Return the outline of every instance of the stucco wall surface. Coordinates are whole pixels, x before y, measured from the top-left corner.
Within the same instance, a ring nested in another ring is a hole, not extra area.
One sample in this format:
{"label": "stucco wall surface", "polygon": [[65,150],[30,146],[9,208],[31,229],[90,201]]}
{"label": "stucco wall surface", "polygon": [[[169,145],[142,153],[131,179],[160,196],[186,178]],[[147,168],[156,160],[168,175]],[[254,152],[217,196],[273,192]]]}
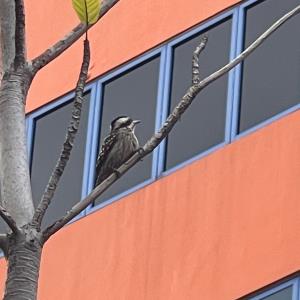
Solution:
{"label": "stucco wall surface", "polygon": [[[90,30],[89,36],[91,42],[92,56],[89,75],[89,81],[104,73],[163,42],[168,39],[212,16],[238,2],[237,0],[189,0],[185,1],[177,0],[122,0]],[[71,5],[71,1],[47,0],[49,1],[25,1],[26,6],[28,49],[28,57],[34,58],[52,45],[66,34],[79,22]],[[29,93],[27,105],[27,113],[74,89],[76,83],[82,57],[82,39],[51,63],[36,76]]]}
{"label": "stucco wall surface", "polygon": [[[299,197],[300,193],[300,110],[258,131],[239,140],[200,160],[165,177],[129,196],[66,227],[49,241],[44,251],[41,270],[39,299],[48,300],[59,299],[68,300],[97,299],[114,300],[178,300],[230,300],[235,299],[284,277],[300,269],[299,215],[300,207]],[[5,269],[3,260],[0,265],[0,269]]]}

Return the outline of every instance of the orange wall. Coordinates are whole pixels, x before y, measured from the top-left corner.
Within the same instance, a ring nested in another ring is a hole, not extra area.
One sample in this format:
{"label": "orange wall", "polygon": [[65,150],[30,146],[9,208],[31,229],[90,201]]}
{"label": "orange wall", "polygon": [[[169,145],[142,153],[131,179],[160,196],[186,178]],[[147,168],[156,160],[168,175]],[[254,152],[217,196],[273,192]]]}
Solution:
{"label": "orange wall", "polygon": [[230,300],[235,299],[275,281],[298,270],[300,266],[299,214],[300,208],[300,166],[299,162],[300,150],[300,110],[190,165],[67,227],[51,239],[46,246],[42,262],[39,299],[48,300],[58,299],[69,300],[85,299],[126,300],[178,300]]}
{"label": "orange wall", "polygon": [[[88,300],[128,300],[169,300],[197,299],[206,300],[233,300],[299,270],[300,260],[298,229],[300,225],[299,213],[300,177],[300,112],[296,112],[192,164],[65,228],[48,242],[43,255],[39,293],[39,299]],[[201,0],[201,7],[198,0],[121,0],[119,4],[92,29],[91,36],[93,54],[89,77],[95,77],[143,52],[225,8],[238,2],[237,0]],[[49,46],[76,24],[77,20],[70,8],[70,1],[61,1],[59,9],[56,0],[49,0],[46,7],[43,1],[26,1],[28,48],[29,57],[33,57]],[[76,44],[37,76],[30,92],[27,108],[28,112],[73,89],[81,59],[81,44]],[[4,283],[5,261],[0,260],[0,281]],[[40,33],[41,26],[45,32]]]}
{"label": "orange wall", "polygon": [[[92,58],[90,70],[90,80],[144,52],[166,40],[228,7],[240,1],[238,0],[190,0],[186,1],[178,0],[122,0],[91,30],[90,35],[92,47]],[[78,22],[69,0],[60,1],[58,6],[58,0],[49,0],[47,1],[26,1],[28,52],[30,59],[35,57],[71,30]],[[73,47],[37,75],[30,90],[27,105],[27,113],[67,92],[74,89],[80,66],[82,55],[82,43],[78,42]]]}

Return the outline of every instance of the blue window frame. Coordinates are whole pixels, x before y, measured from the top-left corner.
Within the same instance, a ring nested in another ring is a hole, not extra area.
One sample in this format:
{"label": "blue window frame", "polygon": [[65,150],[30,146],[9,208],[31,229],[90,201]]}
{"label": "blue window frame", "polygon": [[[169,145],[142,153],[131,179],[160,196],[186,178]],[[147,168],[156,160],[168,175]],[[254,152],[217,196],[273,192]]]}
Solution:
{"label": "blue window frame", "polygon": [[[227,24],[231,27],[228,37],[228,61],[218,58],[219,52],[215,52],[215,59],[220,65],[207,65],[208,70],[210,69],[215,70],[223,66],[222,63],[226,64],[230,60],[234,58],[236,54],[237,24],[238,18],[238,9],[230,10],[194,29],[172,40],[167,46],[166,74],[164,90],[164,96],[162,116],[162,124],[168,115],[169,111],[170,102],[176,103],[180,101],[180,96],[176,95],[177,99],[173,102],[171,99],[171,85],[174,68],[174,52],[176,48],[184,43],[189,42],[192,37],[200,40],[200,35],[208,32],[208,36],[212,30],[211,35],[217,34],[213,31]],[[202,157],[223,146],[230,141],[230,134],[231,114],[233,94],[234,71],[233,70],[228,73],[227,80],[223,79],[223,83],[217,87],[221,90],[223,85],[227,86],[227,95],[225,90],[223,102],[219,94],[218,96],[221,105],[225,105],[224,110],[224,115],[220,111],[216,114],[224,118],[217,130],[212,130],[213,134],[218,136],[206,144],[194,146],[199,149],[197,154],[182,155],[177,160],[182,162],[172,163],[168,164],[167,159],[168,152],[167,147],[167,140],[163,141],[160,150],[158,170],[159,174],[166,175],[173,171]],[[200,99],[196,100],[194,100],[199,102],[191,105],[198,110],[201,109]],[[186,132],[186,134],[194,135],[196,130],[190,127],[190,132]],[[208,100],[215,95],[210,91],[206,100]],[[212,107],[211,106],[206,113],[210,114],[213,112]],[[183,96],[186,90],[183,88],[180,95]],[[206,134],[204,130],[200,136],[205,137]],[[193,49],[189,55],[192,59]],[[200,59],[200,71],[201,69],[201,57]],[[190,82],[192,75],[190,71]],[[222,33],[226,33],[225,28]],[[208,49],[210,41],[208,41]],[[210,101],[206,101],[207,105]],[[187,128],[183,130],[187,131]],[[206,49],[203,54],[205,54]],[[174,137],[178,139],[179,137]]]}
{"label": "blue window frame", "polygon": [[[33,197],[36,206],[40,199],[42,191],[45,189],[49,175],[54,167],[63,142],[67,125],[69,121],[71,109],[71,101],[74,97],[74,93],[72,93],[57,101],[51,103],[34,112],[27,117],[27,126],[28,148],[31,170],[31,177],[33,188]],[[43,222],[46,227],[58,218],[64,215],[68,209],[82,198],[86,196],[87,176],[85,176],[85,171],[89,162],[89,157],[87,149],[90,144],[90,136],[91,116],[93,115],[94,97],[96,91],[94,85],[89,85],[86,89],[86,101],[84,102],[82,111],[83,119],[80,125],[79,132],[77,139],[81,140],[80,144],[75,145],[73,151],[73,161],[72,156],[65,170],[69,175],[61,178],[55,198],[52,205],[49,208]],[[54,135],[54,139],[48,146],[42,141],[50,139],[51,130],[57,132],[58,128],[54,129],[48,128],[56,122],[64,125],[59,128],[59,140]],[[43,164],[42,175],[37,171],[41,163]],[[78,173],[75,177],[69,176],[75,172],[79,168],[81,173]],[[52,155],[47,154],[48,148],[55,153]],[[36,138],[41,142],[33,144]],[[68,201],[61,200],[67,197]],[[79,217],[83,216],[85,212],[83,212]],[[67,190],[60,188],[67,187]]]}
{"label": "blue window frame", "polygon": [[[102,111],[105,110],[105,89],[108,84],[117,82],[118,86],[118,80],[128,77],[131,73],[138,72],[142,68],[148,65],[155,64],[156,66],[152,67],[152,71],[148,68],[150,72],[157,72],[158,77],[157,82],[156,91],[153,96],[155,98],[153,104],[154,114],[152,113],[155,119],[152,121],[152,125],[148,124],[148,129],[144,130],[144,134],[149,135],[139,137],[141,143],[145,142],[159,127],[161,121],[162,91],[165,72],[165,48],[159,46],[159,48],[150,52],[103,77],[97,83],[97,100],[94,112],[94,124],[91,151],[90,154],[90,162],[88,186],[88,191],[93,190],[95,179],[95,165],[97,154],[98,156],[99,143],[100,123]],[[90,206],[87,211],[92,211],[105,206],[130,193],[154,181],[157,177],[158,148],[156,149],[150,158],[146,158],[142,163],[147,168],[145,163],[151,164],[151,169],[147,179],[143,177],[145,174],[138,180],[134,174],[130,180],[137,183],[124,190],[124,184],[126,187],[126,174],[124,175],[124,179],[116,189],[122,192],[117,193],[112,188],[111,196],[97,201],[95,206]],[[122,101],[128,101],[131,97],[135,97],[134,92],[131,91],[128,96],[124,93],[124,99],[119,99]],[[130,111],[128,112],[118,113],[112,116],[113,118],[120,114],[128,114],[135,113]],[[108,121],[106,119],[106,125],[103,129],[103,132],[107,133]],[[128,109],[122,102],[123,109],[127,110]],[[137,102],[131,105],[139,105],[139,103]],[[132,111],[136,111],[135,106]],[[125,85],[121,82],[121,86]],[[110,101],[114,101],[113,97]],[[149,109],[151,111],[151,103]],[[138,118],[140,116],[133,116]],[[143,127],[143,120],[141,125]],[[102,141],[103,139],[103,133],[102,134]],[[157,67],[157,61],[159,63]]]}
{"label": "blue window frame", "polygon": [[[287,99],[287,104],[282,103],[280,97],[282,97],[279,87],[278,80],[280,81],[280,63],[282,63],[283,57],[279,47],[275,48],[279,41],[283,45],[293,43],[297,43],[290,31],[291,26],[297,27],[300,18],[297,16],[285,24],[278,30],[242,64],[238,65],[235,69],[234,93],[231,134],[231,140],[237,139],[258,129],[300,108],[300,100],[297,101],[299,91],[297,91],[299,77],[295,68],[298,64],[291,64],[293,70],[297,83],[292,86],[293,90]],[[253,41],[278,18],[299,4],[298,0],[279,1],[277,0],[250,0],[239,6],[239,13],[236,52],[237,55],[241,53],[245,47],[253,40]],[[269,56],[267,62],[262,62],[259,66],[263,72],[257,71],[257,73],[262,73],[267,74],[268,70],[267,66],[272,67],[272,58],[274,63],[273,70],[274,78],[268,78],[265,83],[258,80],[251,82],[251,75],[255,70],[255,66],[251,66],[252,62],[259,61],[260,57],[268,48],[274,50],[274,57]],[[259,89],[266,95],[270,95],[268,99],[264,99],[260,102],[258,97],[242,90],[248,82],[252,90]],[[258,113],[256,117],[252,120],[241,121],[247,114],[246,109],[253,111],[260,109],[266,113]],[[260,21],[250,15],[253,9],[259,11],[260,7],[265,10]],[[273,86],[276,100],[272,106],[272,97],[268,92]],[[286,51],[288,57],[293,56],[298,61],[297,53],[290,50]],[[252,96],[255,98],[253,105],[246,99]],[[252,32],[247,33],[247,25]],[[265,109],[270,106],[270,111]],[[285,39],[291,39],[289,43]],[[298,43],[294,50],[299,47]],[[285,34],[288,29],[289,34]],[[284,36],[284,41],[281,40]],[[276,64],[279,69],[276,69]]]}
{"label": "blue window frame", "polygon": [[[155,121],[153,121],[156,132],[163,123],[167,116],[169,111],[172,75],[173,69],[173,54],[176,47],[211,28],[229,19],[231,23],[230,46],[229,56],[228,60],[232,59],[242,52],[244,46],[246,21],[245,17],[248,9],[264,1],[258,0],[250,0],[227,11],[198,26],[194,29],[188,31],[158,47],[103,76],[91,83],[87,88],[91,92],[85,154],[81,197],[85,197],[93,189],[94,181],[95,162],[98,152],[99,144],[98,146],[101,119],[100,118],[103,107],[103,97],[106,84],[119,78],[146,62],[158,57],[159,61],[158,84],[157,88]],[[230,142],[271,122],[286,114],[299,108],[300,104],[290,107],[286,111],[281,111],[258,124],[256,124],[243,131],[239,130],[241,93],[243,69],[243,65],[239,65],[229,72],[226,83],[227,87],[227,91],[225,96],[226,100],[224,132],[223,137],[216,142],[201,149],[197,153],[193,153],[188,157],[183,158],[182,161],[166,168],[167,154],[167,146],[165,141],[155,150],[152,156],[152,164],[150,176],[145,180],[132,186],[109,198],[95,207],[90,207],[84,212],[86,213],[105,206],[126,195],[153,181],[159,177],[165,175],[206,155]],[[72,98],[72,93],[62,99],[45,106],[30,114],[27,119],[28,139],[28,151],[31,157],[33,147],[34,123],[37,118],[55,108],[61,106]],[[263,0],[266,1],[279,1],[277,0]],[[183,95],[186,90],[182,90]]]}
{"label": "blue window frame", "polygon": [[245,300],[298,300],[300,299],[299,288],[299,277],[293,279],[278,285],[272,288],[268,289],[263,292],[259,292],[256,296],[251,296],[243,298]]}

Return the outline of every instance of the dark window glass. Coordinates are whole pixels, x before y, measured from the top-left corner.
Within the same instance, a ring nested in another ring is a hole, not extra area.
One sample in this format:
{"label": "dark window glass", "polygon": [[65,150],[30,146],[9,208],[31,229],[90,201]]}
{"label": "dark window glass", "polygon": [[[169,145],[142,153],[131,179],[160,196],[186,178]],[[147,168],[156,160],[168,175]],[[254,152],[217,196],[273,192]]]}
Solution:
{"label": "dark window glass", "polygon": [[[0,219],[0,233],[6,233],[10,231],[11,231],[4,220],[1,218]],[[2,251],[0,248],[0,258],[2,254]]]}
{"label": "dark window glass", "polygon": [[[0,233],[5,233],[9,231],[9,228],[6,223],[2,218],[1,216],[0,218]],[[1,200],[1,189],[0,191],[0,202]],[[2,252],[1,253],[1,248],[0,251],[0,256]]]}
{"label": "dark window glass", "polygon": [[[181,120],[176,126],[169,136],[167,143],[167,156],[165,169],[168,169],[220,143],[224,140],[227,96],[227,88],[228,76],[223,76],[205,89],[198,95],[191,106],[185,113]],[[204,78],[224,65],[229,61],[231,37],[231,18],[206,30],[209,39],[205,49],[201,54],[200,59],[200,69],[201,77]],[[200,40],[202,33],[175,47],[173,53],[174,59],[170,98],[170,104],[172,110],[175,107],[186,91],[191,84],[192,76],[192,56],[194,51]]]}
{"label": "dark window glass", "polygon": [[[300,41],[297,37],[300,24],[300,16],[295,16],[281,27],[274,33],[256,50],[245,61],[243,68],[243,77],[241,95],[241,102],[239,132],[241,132],[273,116],[298,103],[300,98]],[[251,43],[274,22],[290,10],[300,4],[298,0],[268,0],[246,9],[246,20],[245,45],[247,46]]]}
{"label": "dark window glass", "polygon": [[292,286],[290,286],[271,295],[266,297],[262,298],[262,300],[292,300],[293,289]]}
{"label": "dark window glass", "polygon": [[[37,119],[35,125],[33,152],[31,168],[31,172],[32,190],[35,206],[38,204],[44,191],[61,150],[64,140],[67,127],[70,119],[72,107],[72,103],[67,104]],[[86,137],[89,102],[89,95],[86,95],[82,110],[82,117],[80,126],[69,161],[57,188],[56,192],[51,204],[48,209],[43,222],[46,226],[60,217],[76,203],[81,199],[82,181],[84,160],[86,141]]]}
{"label": "dark window glass", "polygon": [[[108,134],[111,121],[115,118],[121,115],[127,115],[134,119],[142,120],[137,126],[135,131],[141,145],[153,134],[155,127],[156,106],[159,74],[159,65],[160,59],[157,57],[115,78],[104,85],[102,115],[100,140],[102,141]],[[150,155],[130,170],[102,195],[96,200],[96,204],[99,203],[136,185],[143,182],[151,177],[152,155]]]}

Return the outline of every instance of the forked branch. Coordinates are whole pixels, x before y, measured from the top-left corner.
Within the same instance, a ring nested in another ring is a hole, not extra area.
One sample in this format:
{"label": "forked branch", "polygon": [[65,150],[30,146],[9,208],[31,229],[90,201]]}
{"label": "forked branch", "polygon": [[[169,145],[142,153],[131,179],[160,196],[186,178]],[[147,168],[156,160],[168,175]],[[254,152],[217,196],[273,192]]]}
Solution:
{"label": "forked branch", "polygon": [[84,49],[83,60],[78,81],[76,87],[75,94],[75,98],[73,104],[72,114],[71,118],[61,152],[43,195],[41,200],[34,214],[32,221],[32,225],[40,228],[41,223],[43,218],[50,203],[53,197],[60,179],[69,160],[70,156],[74,143],[75,138],[79,127],[80,122],[84,90],[85,85],[87,78],[90,60],[90,49],[89,42],[86,38],[84,41]]}
{"label": "forked branch", "polygon": [[[86,31],[86,24],[79,24],[68,34],[61,40],[56,43],[51,47],[45,51],[40,55],[34,59],[33,59],[31,63],[32,67],[32,71],[34,74],[36,73],[45,66],[57,57],[77,41]],[[102,2],[100,13],[98,21],[118,2],[121,0],[107,0]],[[94,25],[93,23],[89,28]]]}
{"label": "forked branch", "polygon": [[15,221],[9,213],[4,207],[0,205],[0,215],[2,218],[14,233],[18,232],[18,228],[16,223]]}
{"label": "forked branch", "polygon": [[143,147],[142,150],[137,152],[118,169],[118,176],[114,173],[107,178],[99,185],[83,200],[77,203],[67,214],[47,228],[43,233],[44,242],[81,212],[89,205],[93,203],[96,199],[98,197],[122,175],[124,174],[139,161],[148,154],[152,152],[169,133],[185,111],[190,106],[192,102],[199,93],[202,90],[211,83],[227,73],[233,68],[240,63],[260,45],[274,32],[289,19],[300,12],[300,5],[285,15],[277,21],[268,29],[255,41],[239,55],[234,59],[223,67],[207,77],[198,83],[192,84],[177,106],[174,109],[158,132],[153,135],[146,143]]}

